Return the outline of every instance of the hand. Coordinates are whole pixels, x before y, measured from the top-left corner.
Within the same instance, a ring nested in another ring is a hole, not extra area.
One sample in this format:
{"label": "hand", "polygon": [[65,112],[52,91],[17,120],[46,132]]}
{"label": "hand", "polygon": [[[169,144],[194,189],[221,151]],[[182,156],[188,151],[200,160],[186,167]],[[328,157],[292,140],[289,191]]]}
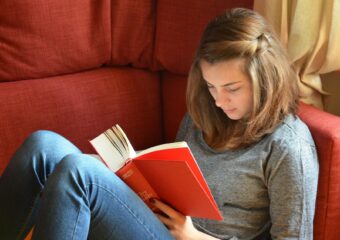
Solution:
{"label": "hand", "polygon": [[156,214],[156,215],[163,224],[168,228],[170,232],[175,238],[179,240],[190,239],[194,239],[193,237],[197,234],[198,230],[194,227],[191,219],[189,216],[185,216],[164,203],[156,199],[153,199],[152,202],[163,214],[154,213]]}
{"label": "hand", "polygon": [[195,228],[192,222],[191,217],[185,216],[166,204],[156,199],[152,199],[152,203],[164,214],[155,213],[161,222],[168,228],[170,232],[177,240],[204,239],[216,239],[199,231]]}

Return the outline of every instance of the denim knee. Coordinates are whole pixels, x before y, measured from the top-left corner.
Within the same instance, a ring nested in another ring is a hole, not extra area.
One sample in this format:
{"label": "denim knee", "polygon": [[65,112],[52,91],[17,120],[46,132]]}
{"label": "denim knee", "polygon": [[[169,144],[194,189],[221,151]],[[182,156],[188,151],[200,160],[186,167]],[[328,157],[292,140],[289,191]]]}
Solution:
{"label": "denim knee", "polygon": [[69,141],[65,138],[58,134],[51,131],[44,130],[40,130],[31,134],[25,141],[17,151],[14,155],[10,163],[13,168],[21,168],[23,171],[32,170],[31,172],[38,178],[40,183],[43,185],[47,177],[52,173],[59,162],[67,155],[73,153],[80,153],[81,151]]}
{"label": "denim knee", "polygon": [[84,154],[80,154],[74,153],[76,154],[69,154],[64,157],[58,166],[58,171],[61,171],[65,173],[71,173],[72,175],[76,174],[79,176],[85,177],[86,178],[100,174],[102,174],[102,172],[106,172],[108,169],[98,160],[90,156]]}
{"label": "denim knee", "polygon": [[83,172],[89,171],[92,169],[93,171],[94,164],[95,166],[98,161],[99,160],[96,160],[90,156],[83,154],[72,153],[67,155],[61,160],[60,167],[61,168],[64,170],[75,170]]}
{"label": "denim knee", "polygon": [[58,181],[68,181],[65,179],[70,179],[70,178],[79,183],[86,184],[82,186],[87,187],[94,184],[99,185],[110,188],[113,186],[118,186],[122,184],[120,179],[109,169],[100,161],[97,159],[85,154],[70,154],[65,156],[62,160],[58,165],[56,171],[56,175],[58,175]]}
{"label": "denim knee", "polygon": [[82,195],[87,195],[94,185],[100,185],[104,187],[112,185],[107,182],[108,176],[110,174],[112,179],[112,174],[103,163],[92,157],[82,154],[68,154],[63,158],[57,166],[55,170],[47,182],[48,192],[52,192],[56,193],[61,194],[67,190],[73,193],[82,193]]}
{"label": "denim knee", "polygon": [[56,133],[48,130],[39,130],[34,132],[26,139],[26,140],[24,144],[30,146],[30,148],[34,148],[40,150],[45,147],[48,146],[50,146],[51,142],[53,142],[64,141],[63,137]]}

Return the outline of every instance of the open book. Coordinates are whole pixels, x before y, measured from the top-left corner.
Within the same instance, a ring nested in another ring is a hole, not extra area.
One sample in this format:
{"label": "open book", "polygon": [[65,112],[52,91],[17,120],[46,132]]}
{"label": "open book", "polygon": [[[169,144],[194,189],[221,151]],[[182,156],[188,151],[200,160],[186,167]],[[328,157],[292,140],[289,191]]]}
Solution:
{"label": "open book", "polygon": [[126,135],[119,125],[115,125],[90,141],[104,163],[124,181],[131,189],[135,191],[148,206],[154,211],[153,207],[149,202],[149,198],[157,198],[171,206],[182,214],[194,217],[214,219],[219,220],[223,219],[214,200],[209,188],[186,142],[177,142],[155,146],[140,152],[136,153]]}

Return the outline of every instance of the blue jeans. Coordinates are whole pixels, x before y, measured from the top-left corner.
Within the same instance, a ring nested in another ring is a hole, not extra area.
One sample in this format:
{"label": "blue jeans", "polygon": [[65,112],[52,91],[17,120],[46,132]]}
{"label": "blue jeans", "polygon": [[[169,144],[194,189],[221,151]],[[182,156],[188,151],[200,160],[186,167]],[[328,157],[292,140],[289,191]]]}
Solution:
{"label": "blue jeans", "polygon": [[70,142],[56,133],[45,131],[38,131],[31,135],[16,152],[0,179],[0,239],[22,239],[34,225],[33,239],[113,239],[173,239],[167,228],[157,219],[153,213],[133,191],[102,163],[93,157],[84,154]]}

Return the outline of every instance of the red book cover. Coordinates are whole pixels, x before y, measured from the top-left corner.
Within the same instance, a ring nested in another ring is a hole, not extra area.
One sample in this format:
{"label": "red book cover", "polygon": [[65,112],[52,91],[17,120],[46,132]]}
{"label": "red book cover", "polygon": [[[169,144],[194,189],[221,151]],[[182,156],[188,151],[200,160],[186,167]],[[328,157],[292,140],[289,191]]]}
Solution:
{"label": "red book cover", "polygon": [[133,190],[148,206],[150,208],[155,212],[156,208],[153,204],[150,203],[149,199],[154,198],[160,199],[159,198],[157,194],[136,166],[133,161],[129,161],[129,162],[117,171],[116,174]]}
{"label": "red book cover", "polygon": [[133,161],[143,175],[144,177],[157,193],[160,199],[182,213],[188,216],[221,220],[223,219],[214,200],[209,188],[195,160],[188,147],[182,147],[180,148],[176,148],[159,150],[136,157]]}
{"label": "red book cover", "polygon": [[183,214],[194,217],[223,220],[216,203],[193,155],[185,142],[180,142],[160,145],[145,150],[137,154],[134,151],[124,132],[119,128],[112,128],[90,141],[105,164],[113,171],[133,190],[142,198],[149,207],[153,207],[147,201],[154,196]]}

